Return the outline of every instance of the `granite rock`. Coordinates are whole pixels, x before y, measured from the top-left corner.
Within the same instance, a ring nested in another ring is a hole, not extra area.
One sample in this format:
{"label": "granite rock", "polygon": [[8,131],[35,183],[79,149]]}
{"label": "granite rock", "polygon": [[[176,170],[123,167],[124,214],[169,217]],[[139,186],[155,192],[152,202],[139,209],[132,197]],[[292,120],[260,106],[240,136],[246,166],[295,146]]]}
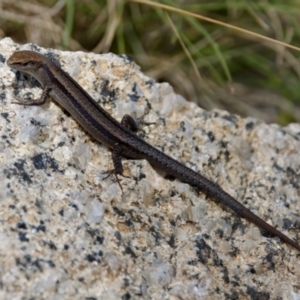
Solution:
{"label": "granite rock", "polygon": [[244,118],[219,110],[208,112],[178,96],[169,84],[156,82],[143,74],[131,58],[124,55],[63,52],[51,49],[44,49],[32,44],[20,46],[8,38],[0,40],[0,99],[1,103],[0,124],[0,299],[248,299],[300,299],[300,264],[299,253],[276,238],[264,236],[257,227],[186,184],[166,177],[164,173],[156,170],[144,160],[123,160],[126,177],[120,177],[123,192],[113,176],[105,179],[104,171],[112,168],[111,152],[84,132],[74,120],[54,102],[50,101],[39,107],[26,107],[12,103],[15,97],[38,98],[42,89],[35,80],[7,67],[5,61],[15,50],[28,49],[40,52],[55,60],[100,104],[119,121],[125,113],[141,116],[145,113],[145,121],[156,123],[142,128],[139,135],[156,147],[215,182],[250,209],[293,239],[300,240],[300,157],[300,125],[294,124],[284,127],[269,125],[252,118]]}

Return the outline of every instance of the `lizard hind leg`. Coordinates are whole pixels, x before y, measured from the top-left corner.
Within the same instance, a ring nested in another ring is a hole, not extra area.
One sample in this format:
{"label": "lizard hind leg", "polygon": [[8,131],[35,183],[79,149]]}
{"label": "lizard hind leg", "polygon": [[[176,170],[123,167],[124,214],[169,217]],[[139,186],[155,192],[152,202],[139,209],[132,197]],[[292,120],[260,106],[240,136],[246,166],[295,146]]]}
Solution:
{"label": "lizard hind leg", "polygon": [[112,175],[114,175],[123,193],[123,189],[122,186],[118,177],[118,175],[120,175],[126,178],[131,178],[129,177],[124,175],[123,172],[124,171],[122,163],[122,156],[123,148],[121,145],[117,144],[115,144],[113,149],[112,152],[112,159],[114,167],[114,168],[103,172],[103,174],[107,174],[108,175],[104,178],[102,179],[104,180],[111,176]]}
{"label": "lizard hind leg", "polygon": [[125,127],[131,131],[135,132],[138,131],[140,125],[149,125],[156,124],[153,122],[146,122],[143,120],[146,114],[146,113],[141,116],[142,117],[137,118],[136,115],[133,117],[127,114],[124,115],[121,121],[121,124]]}
{"label": "lizard hind leg", "polygon": [[[123,146],[117,143],[116,143],[113,148],[112,153],[112,159],[114,167],[115,168],[103,172],[103,174],[107,174],[107,176],[102,180],[104,180],[111,176],[112,175],[114,175],[122,191],[124,191],[123,190],[122,186],[118,177],[118,175],[120,175],[126,178],[131,178],[123,175],[122,155],[124,151]],[[127,114],[125,114],[122,119],[121,122],[122,125],[129,130],[135,132],[139,129],[139,125],[141,124],[148,125],[155,124],[153,123],[148,123],[143,121],[145,114],[143,115],[139,118],[133,117]]]}

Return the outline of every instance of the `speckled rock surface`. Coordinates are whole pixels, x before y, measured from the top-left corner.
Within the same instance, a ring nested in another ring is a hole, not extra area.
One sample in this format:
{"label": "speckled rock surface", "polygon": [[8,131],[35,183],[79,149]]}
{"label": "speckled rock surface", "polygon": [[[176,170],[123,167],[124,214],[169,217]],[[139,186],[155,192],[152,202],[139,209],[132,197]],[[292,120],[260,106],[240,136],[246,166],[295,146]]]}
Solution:
{"label": "speckled rock surface", "polygon": [[30,45],[18,46],[9,39],[0,40],[0,95],[1,103],[0,126],[0,299],[243,299],[300,299],[300,258],[298,252],[277,239],[263,236],[258,228],[182,182],[165,178],[164,174],[153,169],[146,161],[124,160],[125,177],[121,179],[123,194],[113,176],[104,180],[103,171],[112,168],[110,150],[89,137],[72,118],[51,100],[41,107],[26,107],[13,104],[14,96],[38,98],[42,91],[35,80],[9,69],[4,62],[15,50],[30,49],[58,58],[62,67],[88,91],[90,95],[119,121],[125,113],[141,115],[147,112],[145,120],[156,124],[143,127],[139,134],[149,142],[214,181],[256,213],[292,238],[300,241],[300,126],[296,124],[283,128],[276,125],[268,125],[251,118],[244,119],[223,111],[207,112],[177,95],[167,83],[159,84],[144,75],[133,61],[125,56],[62,52]]}

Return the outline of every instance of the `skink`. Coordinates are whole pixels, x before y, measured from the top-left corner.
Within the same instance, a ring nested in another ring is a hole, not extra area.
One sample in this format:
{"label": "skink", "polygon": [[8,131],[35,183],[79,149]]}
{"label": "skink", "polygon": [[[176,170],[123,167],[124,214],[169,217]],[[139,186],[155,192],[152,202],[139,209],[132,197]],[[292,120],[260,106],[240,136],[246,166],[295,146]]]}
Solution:
{"label": "skink", "polygon": [[153,166],[163,170],[168,174],[181,180],[191,186],[195,187],[229,207],[240,216],[252,222],[270,234],[278,237],[283,241],[300,251],[300,245],[295,241],[291,239],[256,215],[214,183],[203,176],[170,157],[146,142],[134,133],[135,125],[134,121],[130,116],[126,115],[120,123],[110,115],[72,78],[64,71],[53,62],[37,52],[29,51],[17,51],[7,61],[7,65],[12,68],[31,75],[39,81],[43,88],[43,92],[39,100],[27,100],[18,103],[25,105],[42,105],[46,101],[48,94],[60,105],[69,112],[74,119],[95,139],[111,148],[115,175],[123,175],[122,157],[127,157],[135,159],[145,159]]}

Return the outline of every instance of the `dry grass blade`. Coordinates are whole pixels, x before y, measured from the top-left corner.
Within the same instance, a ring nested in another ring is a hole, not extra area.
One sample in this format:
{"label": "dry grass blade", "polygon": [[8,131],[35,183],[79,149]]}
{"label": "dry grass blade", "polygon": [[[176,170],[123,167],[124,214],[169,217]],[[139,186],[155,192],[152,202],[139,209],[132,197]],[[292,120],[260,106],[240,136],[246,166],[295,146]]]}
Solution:
{"label": "dry grass blade", "polygon": [[116,31],[121,21],[120,12],[120,8],[119,6],[123,4],[118,1],[119,0],[109,0],[107,4],[108,15],[108,19],[107,21],[109,25],[106,31],[104,36],[101,41],[97,44],[97,46],[92,49],[92,52],[98,53],[99,52],[108,52],[111,46],[113,40],[115,36]]}
{"label": "dry grass blade", "polygon": [[180,9],[174,7],[159,3],[145,0],[127,0],[129,1],[157,7],[165,10],[174,12],[192,17],[208,22],[237,31],[254,36],[254,37],[268,41],[274,43],[299,51],[300,51],[300,48],[271,38],[264,36],[248,30],[235,26],[210,18],[184,10]]}
{"label": "dry grass blade", "polygon": [[202,81],[202,79],[199,71],[188,49],[185,45],[178,32],[176,28],[169,15],[167,13],[166,15],[167,19],[171,27],[182,47],[192,66],[194,70],[195,74],[200,82]]}

